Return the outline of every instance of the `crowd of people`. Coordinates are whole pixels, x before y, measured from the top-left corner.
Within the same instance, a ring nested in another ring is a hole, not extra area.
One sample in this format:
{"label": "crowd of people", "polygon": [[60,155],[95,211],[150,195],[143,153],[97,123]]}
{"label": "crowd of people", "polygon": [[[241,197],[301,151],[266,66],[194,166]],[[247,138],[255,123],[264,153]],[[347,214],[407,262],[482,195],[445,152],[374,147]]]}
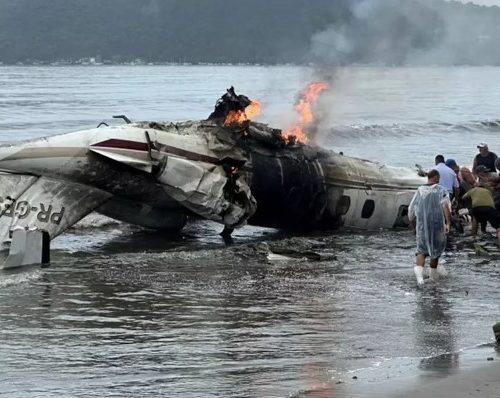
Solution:
{"label": "crowd of people", "polygon": [[445,159],[443,155],[436,155],[435,160],[435,167],[427,173],[427,184],[419,187],[413,198],[409,207],[409,218],[416,231],[417,241],[416,264],[413,269],[419,285],[424,284],[423,273],[426,258],[430,257],[430,279],[435,280],[447,273],[443,266],[439,264],[439,260],[446,246],[446,236],[450,231],[453,220],[459,219],[461,215],[469,214],[472,218],[471,234],[476,236],[480,225],[483,232],[488,222],[496,231],[497,241],[500,245],[500,174],[500,159],[495,153],[490,151],[486,143],[480,143],[477,147],[479,151],[473,160],[472,170],[466,167],[460,167],[454,159]]}

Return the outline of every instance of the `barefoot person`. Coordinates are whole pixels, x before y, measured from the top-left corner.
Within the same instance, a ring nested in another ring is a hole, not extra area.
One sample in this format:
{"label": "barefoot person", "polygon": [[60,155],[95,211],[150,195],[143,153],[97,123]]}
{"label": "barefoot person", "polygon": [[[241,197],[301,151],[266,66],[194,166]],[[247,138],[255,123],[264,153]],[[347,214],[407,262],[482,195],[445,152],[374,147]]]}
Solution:
{"label": "barefoot person", "polygon": [[414,270],[418,285],[423,285],[423,270],[425,263],[425,258],[430,256],[430,276],[432,280],[437,280],[439,274],[445,275],[446,271],[442,265],[437,269],[439,259],[445,249],[446,243],[446,235],[449,231],[451,220],[451,206],[449,196],[447,190],[439,185],[439,172],[435,169],[429,171],[427,175],[428,180],[426,184],[418,188],[409,206],[409,218],[411,222],[416,223],[416,241],[417,245],[416,258],[416,264]]}

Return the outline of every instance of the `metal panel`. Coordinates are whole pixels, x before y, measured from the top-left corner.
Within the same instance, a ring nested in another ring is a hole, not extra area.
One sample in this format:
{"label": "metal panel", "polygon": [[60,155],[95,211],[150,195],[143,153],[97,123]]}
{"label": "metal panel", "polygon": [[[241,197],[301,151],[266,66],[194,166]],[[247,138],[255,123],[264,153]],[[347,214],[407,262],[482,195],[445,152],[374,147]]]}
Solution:
{"label": "metal panel", "polygon": [[[9,231],[16,227],[36,228],[47,231],[52,239],[74,224],[108,199],[111,195],[103,191],[85,185],[41,177],[12,202],[10,206],[4,207],[0,220],[0,240],[9,241]],[[7,195],[10,191],[5,191],[2,184],[2,194]]]}

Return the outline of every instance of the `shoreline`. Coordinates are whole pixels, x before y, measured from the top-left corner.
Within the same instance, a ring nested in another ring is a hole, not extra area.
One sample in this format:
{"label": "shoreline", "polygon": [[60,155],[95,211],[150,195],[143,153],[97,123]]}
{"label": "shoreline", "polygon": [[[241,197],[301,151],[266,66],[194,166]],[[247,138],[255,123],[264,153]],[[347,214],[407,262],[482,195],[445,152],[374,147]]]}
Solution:
{"label": "shoreline", "polygon": [[439,355],[435,357],[421,359],[417,365],[413,360],[411,365],[399,364],[384,376],[380,377],[376,380],[371,379],[365,372],[353,372],[346,383],[338,384],[331,390],[332,396],[348,398],[362,398],[366,397],[375,398],[427,398],[431,397],[454,398],[470,397],[479,398],[500,398],[500,348],[492,344],[487,344],[454,353]]}
{"label": "shoreline", "polygon": [[454,374],[444,378],[427,379],[419,384],[406,389],[398,389],[397,392],[389,397],[396,398],[402,397],[415,398],[433,397],[454,398],[464,397],[487,398],[500,397],[500,361],[497,359],[490,363],[470,369],[460,369]]}

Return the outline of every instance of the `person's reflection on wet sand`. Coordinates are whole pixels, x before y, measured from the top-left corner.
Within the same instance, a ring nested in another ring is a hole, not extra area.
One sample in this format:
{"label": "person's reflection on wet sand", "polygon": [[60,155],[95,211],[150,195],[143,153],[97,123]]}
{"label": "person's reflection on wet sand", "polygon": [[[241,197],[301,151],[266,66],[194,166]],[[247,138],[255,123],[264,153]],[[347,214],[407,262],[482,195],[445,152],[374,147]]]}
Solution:
{"label": "person's reflection on wet sand", "polygon": [[458,361],[459,357],[456,351],[456,337],[454,333],[453,319],[451,313],[451,306],[447,299],[442,286],[433,286],[421,292],[414,315],[415,344],[419,354],[425,357],[421,361],[419,367],[421,370],[428,371],[423,377],[435,377],[446,376],[455,372],[459,364]]}

